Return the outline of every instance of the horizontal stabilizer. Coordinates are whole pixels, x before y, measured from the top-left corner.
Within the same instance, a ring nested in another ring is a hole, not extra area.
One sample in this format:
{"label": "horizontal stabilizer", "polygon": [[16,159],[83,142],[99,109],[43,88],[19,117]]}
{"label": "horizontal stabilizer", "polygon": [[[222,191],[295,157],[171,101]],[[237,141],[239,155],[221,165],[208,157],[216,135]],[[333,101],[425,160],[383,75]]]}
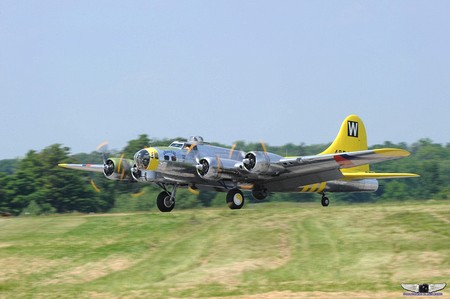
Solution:
{"label": "horizontal stabilizer", "polygon": [[402,149],[392,148],[383,148],[379,149],[374,149],[373,151],[378,154],[381,155],[392,157],[399,157],[397,158],[406,157],[410,155],[411,154],[407,151]]}
{"label": "horizontal stabilizer", "polygon": [[[378,163],[390,160],[398,159],[400,158],[409,156],[411,154],[407,151],[402,149],[388,148],[381,148],[383,149],[378,149],[355,152],[339,153],[333,155],[335,161],[339,164],[341,169],[346,169],[346,172],[363,173],[371,173],[363,168],[356,166],[361,166],[361,165]],[[330,156],[329,154],[324,156]]]}
{"label": "horizontal stabilizer", "polygon": [[357,172],[343,172],[344,178],[345,179],[357,180],[362,179],[385,179],[400,178],[419,177],[419,175],[411,173],[379,173],[373,172],[369,173]]}

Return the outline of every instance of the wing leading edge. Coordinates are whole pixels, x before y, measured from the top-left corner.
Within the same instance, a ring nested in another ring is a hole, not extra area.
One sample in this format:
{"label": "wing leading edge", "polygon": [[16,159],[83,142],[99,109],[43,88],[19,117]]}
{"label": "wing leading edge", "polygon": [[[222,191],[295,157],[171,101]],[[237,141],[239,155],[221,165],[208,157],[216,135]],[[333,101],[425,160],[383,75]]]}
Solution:
{"label": "wing leading edge", "polygon": [[104,165],[102,164],[58,164],[59,167],[63,167],[63,168],[79,170],[85,171],[96,172],[102,173],[104,170]]}

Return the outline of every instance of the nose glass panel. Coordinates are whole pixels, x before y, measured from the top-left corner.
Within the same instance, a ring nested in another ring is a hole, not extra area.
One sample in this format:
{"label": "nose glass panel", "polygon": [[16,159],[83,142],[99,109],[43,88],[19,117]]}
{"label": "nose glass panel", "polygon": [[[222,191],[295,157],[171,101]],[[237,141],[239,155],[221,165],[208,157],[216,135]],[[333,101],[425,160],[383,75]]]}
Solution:
{"label": "nose glass panel", "polygon": [[139,169],[147,169],[150,163],[150,155],[148,151],[144,149],[142,150],[141,150],[136,154],[135,159],[136,164]]}

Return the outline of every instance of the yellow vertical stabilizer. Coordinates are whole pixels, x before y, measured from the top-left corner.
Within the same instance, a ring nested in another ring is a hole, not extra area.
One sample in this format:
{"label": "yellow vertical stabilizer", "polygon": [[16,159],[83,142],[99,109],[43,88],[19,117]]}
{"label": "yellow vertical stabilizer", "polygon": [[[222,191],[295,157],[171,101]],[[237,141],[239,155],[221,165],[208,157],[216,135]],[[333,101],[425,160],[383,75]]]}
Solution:
{"label": "yellow vertical stabilizer", "polygon": [[[359,151],[368,149],[367,140],[366,130],[364,124],[360,118],[356,115],[349,115],[343,122],[340,128],[339,132],[336,137],[332,144],[324,151],[320,155],[338,153]],[[369,172],[369,165],[363,165],[356,167],[352,168],[348,168],[341,171],[350,172]]]}

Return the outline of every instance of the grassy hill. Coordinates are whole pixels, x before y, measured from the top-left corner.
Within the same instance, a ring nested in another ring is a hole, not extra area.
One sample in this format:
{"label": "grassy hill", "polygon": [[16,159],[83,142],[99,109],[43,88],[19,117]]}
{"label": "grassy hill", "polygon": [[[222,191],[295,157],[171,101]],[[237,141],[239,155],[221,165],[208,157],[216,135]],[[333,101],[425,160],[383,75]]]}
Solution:
{"label": "grassy hill", "polygon": [[333,205],[324,209],[318,203],[312,204],[275,203],[248,205],[242,210],[234,211],[226,209],[200,209],[163,214],[158,212],[131,214],[81,215],[10,218],[0,219],[0,298],[190,298],[195,297],[268,298],[328,297],[341,298],[403,297],[400,282],[425,283],[450,282],[450,202],[415,202],[387,205]]}

